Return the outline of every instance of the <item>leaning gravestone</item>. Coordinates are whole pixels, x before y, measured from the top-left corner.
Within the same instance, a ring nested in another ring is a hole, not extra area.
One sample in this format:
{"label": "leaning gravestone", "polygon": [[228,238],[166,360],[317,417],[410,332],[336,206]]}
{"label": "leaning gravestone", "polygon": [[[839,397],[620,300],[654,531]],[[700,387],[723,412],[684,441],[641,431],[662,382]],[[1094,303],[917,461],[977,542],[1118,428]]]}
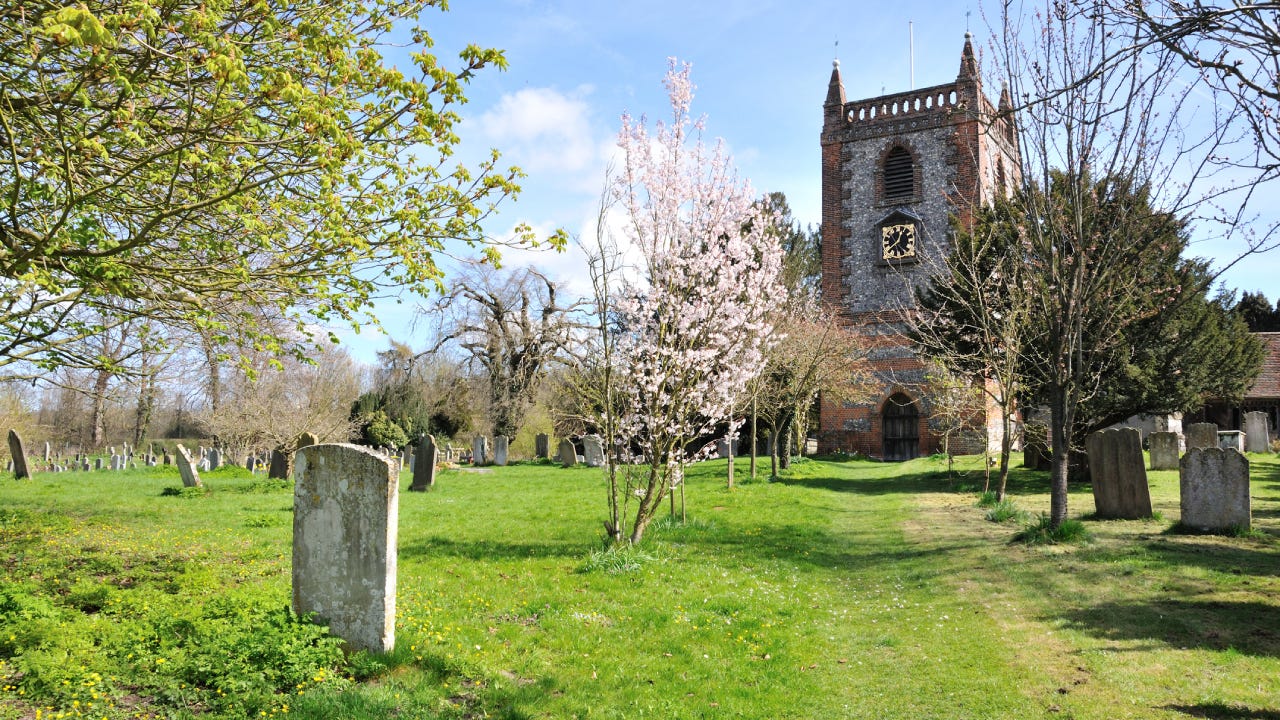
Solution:
{"label": "leaning gravestone", "polygon": [[1267,413],[1258,411],[1245,413],[1243,427],[1245,434],[1246,451],[1250,452],[1261,453],[1268,451],[1270,438],[1268,418]]}
{"label": "leaning gravestone", "polygon": [[605,463],[603,439],[598,435],[593,434],[584,436],[583,441],[584,450],[583,455],[585,464],[590,467],[602,467]]}
{"label": "leaning gravestone", "polygon": [[1141,447],[1141,432],[1135,428],[1121,428],[1096,432],[1085,439],[1097,516],[1104,518],[1133,519],[1152,517],[1150,494]]}
{"label": "leaning gravestone", "polygon": [[549,436],[544,433],[540,433],[535,436],[535,457],[539,459],[545,459],[549,457]]}
{"label": "leaning gravestone", "polygon": [[482,435],[477,435],[473,441],[473,465],[478,466],[486,465],[489,463],[488,450],[488,441],[486,437]]}
{"label": "leaning gravestone", "polygon": [[390,652],[394,647],[397,553],[398,484],[392,472],[391,462],[370,449],[344,444],[329,444],[304,447],[295,456],[294,528],[292,566],[292,606],[297,614],[313,613],[354,651]]}
{"label": "leaning gravestone", "polygon": [[494,443],[493,452],[493,464],[499,466],[506,466],[508,462],[509,439],[506,436],[498,435],[493,438]]}
{"label": "leaning gravestone", "polygon": [[8,434],[8,442],[12,460],[12,469],[14,473],[15,479],[21,479],[32,478],[23,441],[15,429],[11,429]]}
{"label": "leaning gravestone", "polygon": [[428,491],[434,487],[438,449],[434,436],[427,435],[420,440],[415,455],[414,466],[412,474],[413,481],[409,489],[416,492]]}
{"label": "leaning gravestone", "polygon": [[176,447],[176,458],[178,468],[184,487],[202,487],[199,475],[187,450],[183,445],[179,444]]}
{"label": "leaning gravestone", "polygon": [[1152,470],[1175,470],[1179,468],[1179,447],[1180,439],[1177,432],[1151,432],[1148,437],[1150,449],[1150,464]]}
{"label": "leaning gravestone", "polygon": [[1198,448],[1205,449],[1218,447],[1218,426],[1213,423],[1195,423],[1187,426],[1185,434],[1186,440],[1186,449]]}
{"label": "leaning gravestone", "polygon": [[1182,459],[1180,465],[1181,525],[1203,532],[1237,532],[1251,528],[1249,461],[1243,454],[1234,449],[1191,449]]}
{"label": "leaning gravestone", "polygon": [[566,438],[559,443],[559,458],[562,466],[566,468],[573,467],[577,464],[577,456],[576,449],[572,441]]}

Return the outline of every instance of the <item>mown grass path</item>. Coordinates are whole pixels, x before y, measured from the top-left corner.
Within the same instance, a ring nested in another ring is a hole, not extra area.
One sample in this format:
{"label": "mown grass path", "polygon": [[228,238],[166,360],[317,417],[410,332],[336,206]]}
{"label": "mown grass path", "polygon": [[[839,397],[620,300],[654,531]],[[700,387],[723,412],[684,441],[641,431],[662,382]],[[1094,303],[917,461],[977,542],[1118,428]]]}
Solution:
{"label": "mown grass path", "polygon": [[[1156,521],[1086,522],[1098,539],[1084,547],[1009,545],[1015,527],[987,522],[975,504],[976,459],[949,480],[940,461],[800,463],[780,482],[742,482],[732,491],[723,488],[724,462],[704,463],[689,473],[689,524],[661,523],[638,551],[594,561],[605,503],[600,470],[533,465],[443,474],[434,492],[401,494],[398,648],[391,656],[326,666],[305,639],[279,614],[289,597],[290,490],[230,470],[209,475],[207,493],[164,496],[178,482],[171,470],[72,474],[0,483],[0,676],[0,718],[62,717],[561,718],[1280,718],[1280,461],[1254,456],[1254,537],[1185,537],[1164,532],[1177,518],[1177,473],[1151,474]],[[1047,510],[1045,474],[1018,471],[1010,491],[1022,507]],[[1071,494],[1073,516],[1093,510],[1087,486]]]}

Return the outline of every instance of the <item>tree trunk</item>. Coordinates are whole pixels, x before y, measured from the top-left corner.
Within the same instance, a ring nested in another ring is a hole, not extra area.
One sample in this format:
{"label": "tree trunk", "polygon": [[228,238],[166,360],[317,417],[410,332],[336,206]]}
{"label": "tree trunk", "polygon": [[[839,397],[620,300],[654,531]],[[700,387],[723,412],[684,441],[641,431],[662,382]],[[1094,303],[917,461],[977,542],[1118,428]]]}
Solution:
{"label": "tree trunk", "polygon": [[155,399],[155,378],[153,372],[145,372],[141,378],[139,384],[139,392],[135,416],[135,426],[133,436],[134,446],[140,446],[147,436],[154,409]]}
{"label": "tree trunk", "polygon": [[1051,466],[1051,505],[1050,518],[1051,526],[1057,528],[1067,518],[1068,508],[1068,492],[1070,441],[1069,423],[1070,419],[1067,407],[1066,388],[1054,387],[1050,401],[1050,424],[1052,465]]}
{"label": "tree trunk", "polygon": [[1012,425],[1009,412],[1002,410],[1002,435],[999,477],[999,485],[997,499],[1002,502],[1006,496],[1007,485],[1012,444]]}
{"label": "tree trunk", "polygon": [[757,474],[757,461],[758,439],[757,432],[758,428],[757,419],[757,399],[753,394],[751,406],[751,443],[750,466],[750,478],[755,481]]}
{"label": "tree trunk", "polygon": [[727,462],[727,485],[728,489],[732,490],[734,486],[734,455],[733,440],[729,440],[729,452]]}
{"label": "tree trunk", "polygon": [[92,413],[91,446],[95,450],[102,447],[105,441],[105,413],[106,395],[112,373],[105,369],[99,369],[95,373]]}
{"label": "tree trunk", "polygon": [[779,431],[780,435],[775,441],[775,453],[780,447],[782,451],[778,456],[778,461],[780,469],[784,470],[789,469],[791,464],[790,460],[794,442],[793,433],[794,417],[789,417],[785,418],[785,423],[782,423]]}
{"label": "tree trunk", "polygon": [[207,381],[207,392],[211,412],[216,413],[220,406],[221,392],[220,365],[215,347],[211,339],[202,336],[202,342],[208,376]]}

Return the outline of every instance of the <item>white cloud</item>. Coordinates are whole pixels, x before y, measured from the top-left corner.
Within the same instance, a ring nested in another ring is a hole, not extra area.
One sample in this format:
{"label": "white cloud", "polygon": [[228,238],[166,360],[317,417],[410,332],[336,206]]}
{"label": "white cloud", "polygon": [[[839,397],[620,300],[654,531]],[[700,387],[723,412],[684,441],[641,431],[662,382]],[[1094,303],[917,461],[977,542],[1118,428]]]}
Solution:
{"label": "white cloud", "polygon": [[478,118],[479,127],[489,141],[531,174],[546,173],[576,174],[596,168],[599,158],[597,141],[593,136],[590,119],[591,109],[585,98],[591,94],[591,86],[581,86],[575,92],[566,95],[553,88],[528,88],[503,96],[496,105]]}

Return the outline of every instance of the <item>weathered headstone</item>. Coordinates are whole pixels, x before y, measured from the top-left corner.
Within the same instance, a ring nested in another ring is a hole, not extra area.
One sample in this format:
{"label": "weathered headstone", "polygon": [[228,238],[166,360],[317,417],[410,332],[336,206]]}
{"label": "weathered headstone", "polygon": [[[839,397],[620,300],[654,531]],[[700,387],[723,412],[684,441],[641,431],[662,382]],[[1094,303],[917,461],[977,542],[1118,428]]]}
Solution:
{"label": "weathered headstone", "polygon": [[294,529],[292,567],[292,607],[298,614],[313,613],[336,635],[344,639],[351,651],[390,652],[394,647],[397,553],[398,483],[392,473],[391,462],[370,449],[344,444],[330,444],[302,447],[295,456]]}
{"label": "weathered headstone", "polygon": [[257,466],[257,456],[250,454],[246,459],[246,467],[248,471],[252,474],[256,472]]}
{"label": "weathered headstone", "polygon": [[45,440],[44,447],[44,460],[47,464],[51,459],[51,446],[49,442]]}
{"label": "weathered headstone", "polygon": [[8,434],[8,442],[11,455],[12,470],[16,479],[32,478],[23,441],[15,429],[11,429]]}
{"label": "weathered headstone", "polygon": [[493,438],[493,464],[499,466],[506,466],[508,462],[509,439],[506,436],[498,435]]}
{"label": "weathered headstone", "polygon": [[104,458],[99,456],[95,458],[94,463],[94,470],[99,471],[104,470]]}
{"label": "weathered headstone", "polygon": [[1269,451],[1270,432],[1267,412],[1254,411],[1244,414],[1243,428],[1245,435],[1246,451],[1258,453]]}
{"label": "weathered headstone", "polygon": [[1180,441],[1179,434],[1175,432],[1153,432],[1148,435],[1151,470],[1173,470],[1179,468],[1179,451]]}
{"label": "weathered headstone", "polygon": [[1234,449],[1240,452],[1245,452],[1245,441],[1244,432],[1238,431],[1218,431],[1217,447],[1224,449]]}
{"label": "weathered headstone", "polygon": [[598,435],[593,434],[587,435],[583,438],[583,456],[585,464],[590,467],[600,467],[604,465],[605,461],[603,439]]}
{"label": "weathered headstone", "polygon": [[288,479],[289,473],[288,469],[289,465],[289,459],[280,447],[271,451],[268,475],[269,479]]}
{"label": "weathered headstone", "polygon": [[544,433],[540,433],[535,436],[535,457],[539,459],[545,459],[549,457],[549,436]]}
{"label": "weathered headstone", "polygon": [[1189,528],[1204,532],[1232,532],[1251,529],[1249,461],[1243,454],[1234,449],[1203,449],[1195,448],[1188,451],[1180,462],[1181,524]]}
{"label": "weathered headstone", "polygon": [[473,441],[473,465],[478,466],[488,465],[490,459],[488,456],[488,439],[482,435],[477,435]]}
{"label": "weathered headstone", "polygon": [[576,449],[572,441],[567,438],[562,440],[559,445],[559,458],[562,466],[566,468],[573,467],[577,464],[577,456]]}
{"label": "weathered headstone", "polygon": [[317,437],[312,432],[304,432],[297,438],[296,445],[298,449],[314,445],[318,443]]}
{"label": "weathered headstone", "polygon": [[190,455],[186,449],[181,443],[176,446],[176,458],[178,468],[184,487],[203,487],[198,473]]}
{"label": "weathered headstone", "polygon": [[1150,494],[1142,452],[1140,431],[1134,428],[1118,428],[1093,433],[1086,440],[1092,488],[1097,516],[1104,518],[1137,519],[1150,517],[1152,513]]}
{"label": "weathered headstone", "polygon": [[119,471],[125,468],[124,458],[119,455],[112,455],[110,459],[110,469],[113,471]]}
{"label": "weathered headstone", "polygon": [[216,470],[222,465],[222,456],[221,451],[217,448],[211,448],[207,455],[209,470]]}
{"label": "weathered headstone", "polygon": [[172,465],[173,463],[172,457],[166,448],[163,453],[163,465],[168,466]]}
{"label": "weathered headstone", "polygon": [[415,454],[414,467],[412,475],[413,480],[409,490],[417,492],[428,491],[434,487],[438,449],[434,436],[427,435],[420,440]]}
{"label": "weathered headstone", "polygon": [[1188,451],[1194,448],[1208,449],[1218,447],[1218,426],[1213,423],[1194,423],[1187,426],[1185,431],[1186,447]]}

